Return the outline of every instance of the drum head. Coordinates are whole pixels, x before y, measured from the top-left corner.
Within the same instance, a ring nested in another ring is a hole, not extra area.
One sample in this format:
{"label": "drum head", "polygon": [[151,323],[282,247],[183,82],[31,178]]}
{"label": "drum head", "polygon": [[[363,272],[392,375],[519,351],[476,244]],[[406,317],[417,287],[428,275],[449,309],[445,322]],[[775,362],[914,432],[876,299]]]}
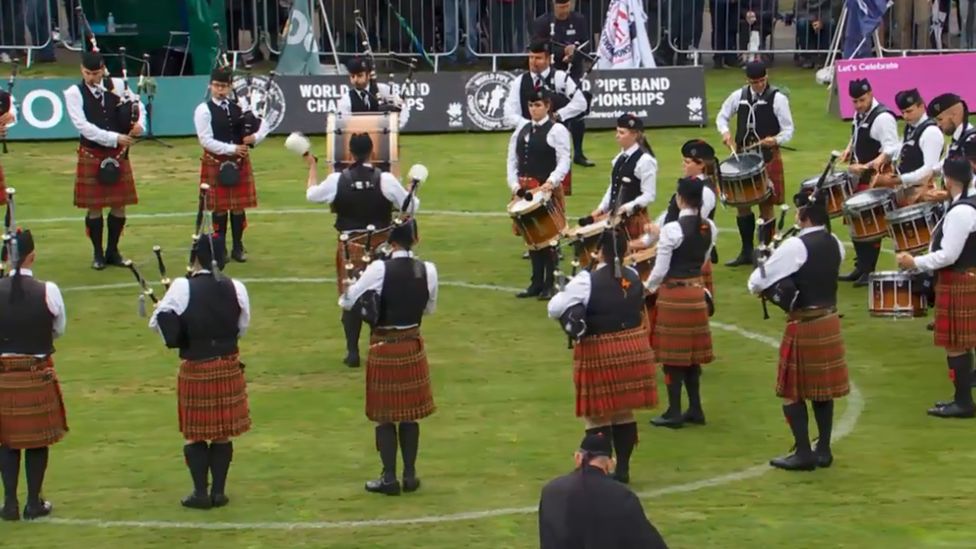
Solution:
{"label": "drum head", "polygon": [[917,218],[924,218],[930,212],[936,209],[936,204],[932,203],[919,203],[895,210],[887,214],[888,223],[898,223]]}
{"label": "drum head", "polygon": [[895,271],[876,271],[876,272],[869,274],[869,281],[907,281],[911,279],[911,277],[907,272]]}
{"label": "drum head", "polygon": [[543,205],[543,203],[549,199],[551,193],[539,192],[532,192],[531,200],[520,199],[509,205],[508,212],[513,215],[524,215],[537,209]]}
{"label": "drum head", "polygon": [[[843,184],[847,178],[846,172],[834,172],[825,179],[823,188],[827,188]],[[820,177],[819,175],[803,180],[800,187],[804,190],[812,190],[816,185]]]}
{"label": "drum head", "polygon": [[641,262],[647,261],[655,257],[656,257],[656,246],[648,249],[638,251],[629,255],[624,258],[624,264],[631,266]]}
{"label": "drum head", "polygon": [[753,153],[746,153],[727,159],[720,164],[720,171],[723,178],[733,178],[746,177],[760,173],[764,167],[764,162],[761,155]]}
{"label": "drum head", "polygon": [[389,167],[389,171],[397,175],[399,171],[398,139],[399,125],[399,115],[395,113],[355,113],[341,116],[330,112],[327,129],[327,160],[340,168],[348,167],[354,160],[349,149],[349,142],[352,135],[358,133],[367,133],[373,142],[373,151],[368,161],[375,166],[383,168]]}
{"label": "drum head", "polygon": [[894,191],[890,189],[871,189],[857,194],[851,197],[844,202],[844,208],[852,210],[858,210],[869,209],[881,204],[893,198]]}

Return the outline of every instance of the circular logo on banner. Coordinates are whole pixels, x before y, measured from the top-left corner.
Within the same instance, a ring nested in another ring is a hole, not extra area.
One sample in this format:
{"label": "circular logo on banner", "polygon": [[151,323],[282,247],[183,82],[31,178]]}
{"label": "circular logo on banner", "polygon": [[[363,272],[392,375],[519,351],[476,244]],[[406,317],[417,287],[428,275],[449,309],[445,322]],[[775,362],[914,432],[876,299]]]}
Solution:
{"label": "circular logo on banner", "polygon": [[238,97],[246,98],[250,107],[259,117],[263,116],[267,121],[270,131],[274,131],[283,120],[286,110],[286,104],[284,94],[276,82],[272,81],[269,87],[269,78],[265,76],[252,76],[248,85],[248,79],[244,77],[235,77],[233,85],[234,91]]}
{"label": "circular logo on banner", "polygon": [[511,83],[516,78],[514,74],[506,72],[480,72],[471,77],[466,84],[465,88],[468,119],[482,130],[497,130],[505,128],[504,117],[504,105]]}

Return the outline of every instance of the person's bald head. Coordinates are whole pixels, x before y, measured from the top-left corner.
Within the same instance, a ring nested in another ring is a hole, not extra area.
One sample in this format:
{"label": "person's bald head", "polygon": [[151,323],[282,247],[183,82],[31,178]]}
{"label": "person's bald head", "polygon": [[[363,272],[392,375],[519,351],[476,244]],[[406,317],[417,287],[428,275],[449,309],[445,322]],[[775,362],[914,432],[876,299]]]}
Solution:
{"label": "person's bald head", "polygon": [[945,135],[953,135],[960,126],[962,126],[965,119],[965,107],[960,103],[945,110],[940,114],[936,118],[938,125]]}

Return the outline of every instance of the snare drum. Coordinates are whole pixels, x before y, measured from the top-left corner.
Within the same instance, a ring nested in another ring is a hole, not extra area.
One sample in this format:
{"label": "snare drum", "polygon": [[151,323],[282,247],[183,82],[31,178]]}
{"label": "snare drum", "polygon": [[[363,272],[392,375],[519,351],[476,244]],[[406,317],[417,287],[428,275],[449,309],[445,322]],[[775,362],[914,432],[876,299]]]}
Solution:
{"label": "snare drum", "polygon": [[887,215],[888,232],[894,241],[895,252],[919,253],[928,249],[935,228],[942,216],[941,204],[933,203],[920,203],[895,210]]}
{"label": "snare drum", "polygon": [[399,112],[383,112],[381,113],[356,113],[344,115],[329,113],[327,117],[327,127],[326,158],[336,171],[340,171],[352,165],[354,160],[349,149],[350,138],[355,133],[367,133],[373,141],[373,151],[369,160],[372,165],[397,177],[400,177],[399,148],[398,140],[399,130]]}
{"label": "snare drum", "polygon": [[624,265],[632,267],[638,272],[642,281],[646,283],[649,278],[655,262],[656,254],[656,246],[635,252],[629,255],[624,258]]}
{"label": "snare drum", "polygon": [[843,214],[845,222],[848,226],[852,240],[859,242],[874,242],[880,240],[888,234],[888,229],[886,217],[894,208],[895,202],[893,189],[871,189],[857,194],[846,200],[843,205]]}
{"label": "snare drum", "polygon": [[510,203],[507,209],[510,216],[515,223],[521,235],[530,249],[538,250],[552,245],[553,241],[557,240],[565,228],[566,224],[564,215],[552,199],[551,193],[543,192],[533,192],[531,200],[519,199]]}
{"label": "snare drum", "polygon": [[[850,175],[845,172],[834,172],[827,177],[822,187],[828,198],[827,207],[827,211],[830,217],[838,217],[842,215],[844,202],[853,195],[853,184]],[[818,183],[820,176],[816,176],[803,181],[801,184],[801,190],[812,193]]]}
{"label": "snare drum", "polygon": [[[579,263],[579,267],[585,269],[594,261],[599,248],[600,237],[607,228],[607,224],[605,220],[597,221],[588,225],[577,227],[567,232],[567,234],[573,246],[576,259]],[[619,218],[614,218],[614,228],[619,222]]]}
{"label": "snare drum", "polygon": [[925,316],[927,309],[927,299],[924,293],[920,278],[921,273],[912,271],[881,271],[869,274],[869,285],[868,306],[871,316],[904,318]]}
{"label": "snare drum", "polygon": [[722,201],[729,205],[736,206],[752,206],[766,201],[772,194],[772,188],[767,180],[765,164],[762,155],[755,153],[745,153],[725,160],[720,165],[720,194]]}

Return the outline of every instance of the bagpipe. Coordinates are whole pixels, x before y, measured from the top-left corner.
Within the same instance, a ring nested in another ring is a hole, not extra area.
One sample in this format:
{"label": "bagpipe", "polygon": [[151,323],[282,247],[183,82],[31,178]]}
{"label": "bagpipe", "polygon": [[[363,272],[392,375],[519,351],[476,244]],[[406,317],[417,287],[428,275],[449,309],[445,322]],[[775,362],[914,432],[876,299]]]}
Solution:
{"label": "bagpipe", "polygon": [[19,258],[18,242],[15,235],[17,231],[15,217],[15,198],[16,190],[12,187],[6,188],[7,200],[7,206],[4,221],[3,246],[3,257],[4,263],[0,263],[0,278],[8,272],[4,269],[9,266],[9,272],[13,272],[18,264]]}
{"label": "bagpipe", "polygon": [[[19,59],[12,60],[12,67],[6,90],[0,94],[0,115],[5,115],[11,111],[14,105],[13,91],[18,73],[19,63]],[[6,134],[2,139],[2,148],[4,155],[9,152]]]}
{"label": "bagpipe", "polygon": [[[564,51],[566,47],[573,46],[574,50],[569,59],[565,61],[567,65],[566,73],[569,79],[576,59],[580,58],[590,63],[584,71],[576,83],[584,97],[586,101],[586,109],[581,116],[590,114],[593,97],[592,93],[582,89],[583,82],[587,80],[590,74],[598,65],[599,53],[588,53],[583,50],[590,45],[592,41],[588,40],[582,43],[577,42],[571,43],[563,43],[554,39],[555,33],[555,21],[550,19],[549,34],[550,65],[554,66],[556,62],[556,54],[553,50],[554,46],[560,48]],[[557,107],[556,101],[553,102],[553,111],[558,110],[569,103],[570,98],[558,93],[556,97],[563,97],[559,102],[563,103]]]}
{"label": "bagpipe", "polygon": [[[369,66],[369,78],[368,91],[370,95],[376,98],[379,103],[378,112],[401,112],[403,108],[403,101],[395,92],[396,86],[393,74],[390,74],[389,90],[391,95],[385,96],[379,93],[375,56],[371,46],[370,34],[366,26],[359,9],[354,9],[354,23],[357,32],[360,36],[363,53],[367,58]],[[415,70],[417,66],[416,59],[409,57],[403,59],[395,55],[391,55],[391,60],[407,67],[408,71],[403,83],[404,87],[412,83]]]}

